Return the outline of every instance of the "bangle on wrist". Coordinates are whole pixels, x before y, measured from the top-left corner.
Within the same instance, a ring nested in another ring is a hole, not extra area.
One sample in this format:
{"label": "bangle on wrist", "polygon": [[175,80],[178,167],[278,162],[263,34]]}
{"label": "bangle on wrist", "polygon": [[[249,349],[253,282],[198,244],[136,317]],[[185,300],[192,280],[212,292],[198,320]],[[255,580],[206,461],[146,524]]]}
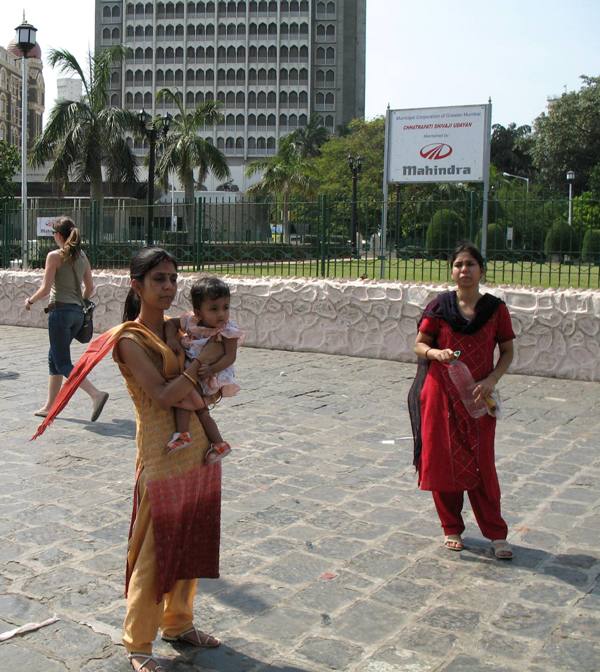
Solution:
{"label": "bangle on wrist", "polygon": [[28,305],[32,305],[35,303],[29,298],[27,298],[26,301]]}
{"label": "bangle on wrist", "polygon": [[185,371],[183,371],[181,375],[188,379],[195,387],[197,384],[197,380],[193,380],[195,379],[189,374]]}
{"label": "bangle on wrist", "polygon": [[424,354],[424,358],[427,360],[429,360],[428,354],[430,350],[431,350],[433,346],[429,346],[431,347],[428,347]]}

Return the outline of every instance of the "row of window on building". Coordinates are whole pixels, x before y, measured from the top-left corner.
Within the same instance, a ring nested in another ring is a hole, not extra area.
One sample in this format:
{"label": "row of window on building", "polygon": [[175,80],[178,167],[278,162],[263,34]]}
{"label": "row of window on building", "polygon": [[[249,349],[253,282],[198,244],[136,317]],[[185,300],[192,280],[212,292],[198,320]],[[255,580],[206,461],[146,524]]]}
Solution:
{"label": "row of window on building", "polygon": [[[187,15],[215,14],[229,16],[245,16],[247,9],[250,14],[277,14],[278,10],[282,13],[309,13],[309,0],[283,0],[279,2],[272,0],[251,1],[247,3],[243,0],[230,0],[217,2],[188,2],[186,8],[183,2],[171,3],[158,2],[156,9],[157,18],[183,18],[187,9]],[[153,4],[149,2],[145,3],[127,3],[126,10],[127,17],[152,17],[154,13]],[[316,13],[322,15],[335,15],[336,6],[333,0],[327,2],[319,1],[316,5]],[[120,6],[115,4],[111,5],[106,4],[103,9],[103,19],[118,19],[121,15]]]}
{"label": "row of window on building", "polygon": [[[285,86],[307,85],[309,73],[307,68],[282,68],[278,71],[274,68],[249,68],[247,72],[244,68],[232,69],[219,68],[216,74],[216,80],[218,84],[226,84],[230,86],[246,86],[246,84],[273,86],[278,83]],[[207,84],[212,85],[215,81],[215,71],[211,68],[205,70],[188,68],[185,73],[185,82],[189,85],[203,86]],[[183,84],[184,78],[184,72],[181,68],[177,70],[157,68],[154,77],[157,84]],[[131,70],[127,69],[125,77],[126,86],[145,86],[152,85],[153,79],[153,71]],[[317,86],[321,85],[332,89],[335,85],[335,72],[331,70],[315,70],[315,81]],[[112,88],[120,86],[120,76],[118,71],[113,71],[111,78],[111,84]]]}
{"label": "row of window on building", "polygon": [[[278,102],[275,92],[269,92],[249,93],[247,99],[247,105],[249,109],[273,108],[277,106],[282,107],[308,107],[308,94],[305,90],[298,92],[294,91],[289,93],[281,90]],[[218,91],[216,98],[217,102],[221,103],[225,109],[246,108],[246,96],[244,92],[228,92]],[[154,98],[151,92],[133,94],[128,91],[125,96],[125,104],[127,108],[152,108]],[[216,100],[212,91],[205,92],[196,92],[188,91],[185,96],[185,103],[187,107],[200,105],[206,102]],[[320,92],[315,95],[315,104],[317,108],[333,108],[335,104],[335,95],[331,91],[325,94]],[[120,103],[120,94],[112,94],[110,104],[118,107]],[[163,103],[162,106],[174,107],[174,104]]]}
{"label": "row of window on building", "polygon": [[[284,62],[307,61],[309,53],[307,46],[289,46],[282,45],[278,50],[276,46],[262,47],[250,46],[246,52],[245,46],[231,46],[227,47],[221,46],[216,49],[211,46],[205,47],[188,47],[186,51],[181,47],[157,47],[156,52],[156,63],[183,63],[185,52],[188,62],[200,62],[213,61],[216,53],[217,61],[234,62],[245,62],[247,53],[249,62],[277,62],[279,53],[279,60]],[[151,47],[137,47],[126,60],[127,63],[152,63],[154,51]],[[335,61],[335,47],[318,47],[315,52],[316,62],[330,63]]]}
{"label": "row of window on building", "polygon": [[[218,37],[226,39],[246,39],[246,25],[242,23],[237,24],[218,24],[215,30],[214,23],[198,24],[188,24],[187,29],[181,24],[161,24],[156,27],[156,38],[160,40],[183,40],[186,34],[188,40],[194,40]],[[249,23],[248,28],[248,34],[251,39],[289,39],[308,40],[309,28],[308,23],[294,23],[288,24],[284,22],[279,24],[273,23]],[[153,25],[140,26],[127,25],[126,30],[126,40],[145,41],[152,39],[154,34],[154,29]],[[329,41],[335,41],[336,31],[334,24],[318,24],[315,30],[317,40],[322,39]],[[119,42],[121,38],[121,32],[119,27],[108,28],[104,27],[102,33],[103,42]]]}

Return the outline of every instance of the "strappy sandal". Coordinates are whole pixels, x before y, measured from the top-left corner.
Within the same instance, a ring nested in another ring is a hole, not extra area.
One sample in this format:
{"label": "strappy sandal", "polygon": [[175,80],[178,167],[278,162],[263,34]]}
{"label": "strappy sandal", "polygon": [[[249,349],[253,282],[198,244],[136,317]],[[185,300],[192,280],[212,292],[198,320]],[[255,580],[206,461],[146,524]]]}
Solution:
{"label": "strappy sandal", "polygon": [[223,441],[223,442],[212,444],[209,450],[206,455],[206,463],[211,464],[221,460],[228,454],[231,452],[231,448],[229,444]]}
{"label": "strappy sandal", "polygon": [[198,630],[194,625],[191,628],[176,636],[170,636],[163,634],[161,638],[165,641],[173,643],[182,643],[201,648],[215,648],[219,647],[221,643],[218,639],[211,635]]}
{"label": "strappy sandal", "polygon": [[464,545],[461,536],[457,534],[447,535],[445,537],[444,546],[451,551],[455,551],[459,552],[464,550]]}
{"label": "strappy sandal", "polygon": [[495,558],[501,560],[513,560],[513,552],[511,547],[509,543],[504,539],[502,540],[494,540],[491,542],[492,548],[493,553]]}
{"label": "strappy sandal", "polygon": [[[127,656],[129,662],[134,672],[166,672],[166,668],[160,665],[152,655],[149,656],[145,653],[129,653]],[[141,662],[137,668],[134,664],[134,658],[138,663],[141,658]],[[154,663],[155,667],[151,668],[147,666],[152,663]]]}

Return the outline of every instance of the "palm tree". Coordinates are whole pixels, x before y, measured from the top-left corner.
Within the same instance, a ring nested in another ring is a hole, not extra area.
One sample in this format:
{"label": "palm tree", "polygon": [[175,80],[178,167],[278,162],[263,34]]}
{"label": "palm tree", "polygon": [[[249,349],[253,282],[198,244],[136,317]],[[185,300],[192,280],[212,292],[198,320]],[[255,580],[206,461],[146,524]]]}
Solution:
{"label": "palm tree", "polygon": [[[195,183],[202,185],[210,171],[217,179],[223,180],[231,176],[224,153],[198,134],[208,126],[212,126],[220,121],[222,117],[216,102],[208,101],[198,107],[192,112],[185,112],[180,97],[168,89],[161,89],[156,96],[158,100],[169,100],[175,103],[179,111],[171,123],[168,135],[161,148],[161,155],[158,161],[157,172],[160,179],[166,181],[170,171],[175,171],[184,188],[186,207],[186,217],[189,226],[193,220],[194,192]],[[198,177],[195,181],[194,170],[198,170]]]}
{"label": "palm tree", "polygon": [[322,119],[319,115],[312,115],[309,120],[307,125],[294,131],[291,136],[301,156],[307,158],[317,157],[321,154],[320,147],[329,139],[329,131],[323,126]]}
{"label": "palm tree", "polygon": [[249,178],[257,173],[262,173],[261,179],[247,190],[247,194],[268,194],[281,199],[282,213],[282,232],[284,241],[289,242],[289,215],[288,211],[290,198],[294,191],[310,191],[313,186],[313,181],[310,175],[308,163],[301,155],[294,141],[293,136],[287,136],[280,141],[280,146],[276,155],[272,157],[255,161],[246,168],[246,174]]}
{"label": "palm tree", "polygon": [[102,168],[106,168],[106,174],[108,182],[137,182],[136,159],[126,141],[124,133],[136,129],[139,124],[134,114],[126,110],[110,106],[108,92],[112,63],[123,59],[128,52],[124,46],[114,46],[95,55],[88,54],[89,66],[87,77],[74,55],[66,50],[51,50],[48,58],[51,67],[58,67],[61,73],[76,76],[83,82],[84,95],[80,101],[58,100],[53,107],[48,124],[33,146],[30,161],[33,166],[39,166],[48,161],[53,161],[46,179],[66,184],[71,176],[77,182],[90,182],[90,200],[98,202],[101,209],[103,200],[103,183]]}

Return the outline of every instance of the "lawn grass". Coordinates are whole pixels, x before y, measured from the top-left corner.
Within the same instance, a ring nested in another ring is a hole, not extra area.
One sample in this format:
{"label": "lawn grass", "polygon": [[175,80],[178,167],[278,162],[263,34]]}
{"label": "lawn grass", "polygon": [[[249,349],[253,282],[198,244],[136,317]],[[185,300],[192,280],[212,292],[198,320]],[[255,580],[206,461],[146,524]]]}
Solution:
{"label": "lawn grass", "polygon": [[[327,260],[323,263],[315,259],[302,260],[217,263],[206,264],[199,270],[218,274],[228,274],[254,277],[271,276],[343,279],[381,279],[381,261],[372,258],[363,260],[335,259]],[[489,261],[486,275],[487,284],[503,284],[544,288],[559,288],[600,289],[600,266],[550,263]],[[414,258],[386,260],[383,279],[393,281],[434,283],[451,281],[448,263],[442,260]],[[184,267],[180,270],[194,271],[191,267]]]}

